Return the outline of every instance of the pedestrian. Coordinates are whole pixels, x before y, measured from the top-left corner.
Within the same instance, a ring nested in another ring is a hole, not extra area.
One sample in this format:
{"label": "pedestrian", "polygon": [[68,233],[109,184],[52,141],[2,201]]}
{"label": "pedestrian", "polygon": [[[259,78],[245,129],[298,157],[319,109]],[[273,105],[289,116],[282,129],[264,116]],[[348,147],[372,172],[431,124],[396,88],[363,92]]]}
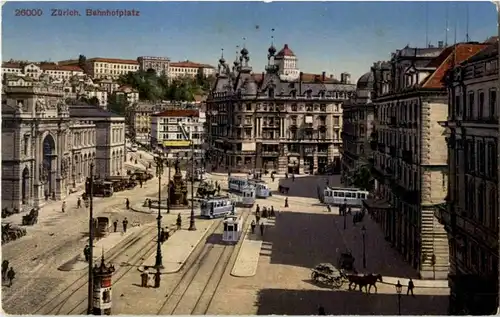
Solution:
{"label": "pedestrian", "polygon": [[123,232],[126,233],[128,222],[127,218],[125,216],[125,218],[122,223],[123,225]]}
{"label": "pedestrian", "polygon": [[260,213],[260,208],[259,204],[257,204],[255,213],[258,214]]}
{"label": "pedestrian", "polygon": [[256,227],[256,223],[255,220],[252,220],[251,225],[251,232],[253,235]]}
{"label": "pedestrian", "polygon": [[160,243],[161,241],[162,245],[165,240],[165,231],[162,227],[160,235]]}
{"label": "pedestrian", "polygon": [[143,182],[141,177],[139,180],[140,188],[144,187],[143,186]]}
{"label": "pedestrian", "polygon": [[330,205],[327,205],[327,211],[330,212],[331,212],[331,209]]}
{"label": "pedestrian", "polygon": [[264,234],[264,222],[261,222],[260,225],[260,231],[262,237]]}
{"label": "pedestrian", "polygon": [[10,266],[10,268],[7,273],[7,278],[9,282],[9,285],[7,286],[11,287],[13,282],[13,280],[15,277],[15,273],[12,266],[11,268]]}
{"label": "pedestrian", "polygon": [[150,199],[148,199],[148,206],[151,211],[152,205],[152,200]]}
{"label": "pedestrian", "polygon": [[288,172],[285,173],[285,178],[288,179]]}
{"label": "pedestrian", "polygon": [[3,260],[2,263],[1,271],[2,273],[2,281],[5,281],[7,276],[7,272],[9,267],[9,261],[7,260]]}
{"label": "pedestrian", "polygon": [[168,227],[166,227],[164,233],[165,231],[165,235],[164,239],[166,242],[169,238],[169,232]]}
{"label": "pedestrian", "polygon": [[50,194],[49,196],[49,191],[47,190],[45,190],[44,194],[46,202],[47,201],[48,201]]}
{"label": "pedestrian", "polygon": [[177,229],[178,230],[182,229],[181,228],[182,222],[181,214],[179,213],[176,221]]}
{"label": "pedestrian", "polygon": [[274,171],[271,175],[271,179],[273,183],[275,180]]}
{"label": "pedestrian", "polygon": [[159,288],[160,287],[161,275],[159,268],[157,268],[157,270],[154,274],[154,286],[155,288]]}
{"label": "pedestrian", "polygon": [[118,232],[117,231],[118,220],[115,219],[113,223],[114,231],[114,232]]}
{"label": "pedestrian", "polygon": [[411,295],[414,297],[415,296],[413,291],[415,286],[414,287],[414,283],[412,279],[413,278],[410,278],[408,284],[407,294],[408,296],[411,292]]}
{"label": "pedestrian", "polygon": [[259,223],[261,218],[260,213],[257,213],[256,211],[255,219],[256,217],[256,222]]}
{"label": "pedestrian", "polygon": [[292,177],[292,182],[296,181],[295,180],[295,175],[293,172]]}
{"label": "pedestrian", "polygon": [[90,254],[90,249],[89,245],[86,245],[83,251],[85,260],[87,262],[89,262]]}
{"label": "pedestrian", "polygon": [[66,212],[65,211],[66,203],[67,202],[63,201],[61,208],[62,213]]}
{"label": "pedestrian", "polygon": [[270,211],[271,217],[275,218],[275,213],[274,208],[272,205]]}
{"label": "pedestrian", "polygon": [[126,198],[126,208],[128,211],[130,204],[130,202],[128,198]]}
{"label": "pedestrian", "polygon": [[287,208],[289,207],[288,201],[288,197],[285,198],[285,203],[284,207]]}
{"label": "pedestrian", "polygon": [[77,208],[80,209],[81,207],[81,199],[82,198],[78,197],[77,202]]}
{"label": "pedestrian", "polygon": [[323,306],[319,306],[318,309],[318,315],[326,315],[326,314],[325,310]]}

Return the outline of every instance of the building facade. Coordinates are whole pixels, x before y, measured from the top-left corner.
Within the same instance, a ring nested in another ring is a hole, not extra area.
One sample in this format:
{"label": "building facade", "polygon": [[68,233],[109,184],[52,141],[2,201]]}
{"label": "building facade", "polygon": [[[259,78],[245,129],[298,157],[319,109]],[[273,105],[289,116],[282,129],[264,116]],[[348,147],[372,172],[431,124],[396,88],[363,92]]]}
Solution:
{"label": "building facade", "polygon": [[448,107],[448,96],[443,81],[445,72],[455,63],[459,63],[481,49],[482,45],[474,44],[458,44],[447,48],[405,48],[393,54],[390,63],[375,63],[373,68],[374,76],[374,96],[373,100],[376,110],[376,133],[373,141],[377,144],[373,154],[373,175],[377,178],[375,200],[365,200],[365,205],[382,227],[387,239],[419,273],[422,279],[446,279],[448,275],[449,261],[449,251],[446,231],[434,215],[435,208],[445,202],[447,192],[448,172],[447,152],[444,131],[439,122],[446,119]]}
{"label": "building facade", "polygon": [[195,77],[199,75],[208,76],[212,76],[215,72],[215,68],[210,65],[197,63],[186,60],[187,61],[175,62],[170,63],[170,67],[169,78],[188,77]]}
{"label": "building facade", "polygon": [[[280,172],[315,173],[323,170],[335,163],[340,166],[341,129],[342,125],[342,103],[354,93],[356,85],[327,78],[325,74],[316,76],[311,80],[306,80],[301,72],[295,81],[288,75],[280,75],[282,64],[275,60],[276,49],[272,45],[269,49],[268,62],[265,73],[257,76],[251,73],[252,69],[249,64],[249,52],[245,47],[241,51],[241,55],[235,61],[232,71],[223,57],[219,60],[219,69],[215,86],[207,99],[207,121],[209,142],[211,151],[210,156],[214,164],[223,165],[233,170],[266,169]],[[288,64],[291,68],[297,68],[297,58],[294,63]]]}
{"label": "building facade", "polygon": [[356,91],[352,98],[345,102],[342,107],[343,122],[342,133],[342,139],[343,143],[342,152],[342,174],[341,181],[348,186],[352,185],[353,178],[356,172],[360,171],[360,167],[364,166],[368,166],[370,157],[372,158],[371,142],[374,120],[374,107],[371,100],[372,96],[374,78],[372,72],[368,72],[359,78],[356,88]]}
{"label": "building facade", "polygon": [[190,140],[192,140],[196,150],[200,150],[205,140],[205,135],[204,131],[206,119],[205,114],[201,111],[197,110],[180,109],[168,110],[151,115],[151,146],[155,148],[160,148],[172,155],[190,148],[191,145]]}
{"label": "building facade", "polygon": [[170,67],[170,59],[165,57],[140,56],[137,60],[139,64],[139,70],[143,71],[154,70],[157,75],[162,76],[168,76]]}
{"label": "building facade", "polygon": [[498,205],[498,60],[498,41],[459,65],[449,72],[447,79],[449,98],[448,117],[442,124],[447,130],[449,175],[447,204],[439,207],[436,214],[448,232],[450,252],[450,314],[487,315],[496,313],[498,305],[498,247],[499,242]]}
{"label": "building facade", "polygon": [[139,64],[137,60],[118,59],[112,58],[91,58],[86,60],[88,71],[90,76],[95,79],[104,78],[112,79],[116,79],[122,75],[125,75],[131,72],[136,72],[139,68]]}
{"label": "building facade", "polygon": [[6,74],[12,74],[20,76],[27,76],[32,78],[37,79],[43,74],[47,74],[53,79],[67,80],[73,76],[78,75],[83,75],[83,71],[80,67],[73,65],[58,65],[54,63],[28,63],[12,62],[2,63],[2,77]]}
{"label": "building facade", "polygon": [[[94,162],[96,167],[95,174],[104,177],[121,173],[119,158],[125,161],[124,119],[95,106],[74,102],[67,104],[64,97],[64,86],[59,83],[52,83],[49,76],[45,75],[38,80],[24,77],[12,78],[3,82],[2,93],[2,206],[16,208],[41,206],[47,197],[58,200],[64,199],[72,188],[82,187],[86,177],[90,176],[90,161]],[[117,136],[113,141],[112,137],[113,131]]]}

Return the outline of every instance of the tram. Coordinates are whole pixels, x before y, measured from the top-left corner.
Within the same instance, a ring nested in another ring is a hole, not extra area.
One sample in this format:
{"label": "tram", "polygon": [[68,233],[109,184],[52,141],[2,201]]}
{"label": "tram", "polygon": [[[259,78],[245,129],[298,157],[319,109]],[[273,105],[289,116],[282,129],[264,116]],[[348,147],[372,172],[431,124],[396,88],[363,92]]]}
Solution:
{"label": "tram", "polygon": [[241,216],[231,215],[227,215],[223,221],[224,225],[222,240],[226,242],[233,243],[237,243],[239,240],[242,234],[242,228],[244,224]]}
{"label": "tram", "polygon": [[249,183],[248,179],[239,177],[229,177],[228,184],[228,190],[231,192],[237,192],[241,193],[243,188],[247,187],[249,184]]}
{"label": "tram", "polygon": [[238,193],[232,197],[238,207],[239,206],[248,208],[252,207],[255,203],[256,197],[255,192],[255,187],[251,185],[246,185],[242,187],[241,187]]}
{"label": "tram", "polygon": [[231,214],[235,214],[235,205],[229,197],[215,197],[208,199],[202,199],[200,206],[201,214],[200,212],[201,217],[212,219],[221,217],[225,217]]}
{"label": "tram", "polygon": [[248,185],[249,184],[255,187],[256,193],[256,197],[259,198],[267,198],[271,196],[271,192],[266,182],[262,180],[256,179],[252,179],[248,181]]}
{"label": "tram", "polygon": [[367,191],[356,188],[342,188],[328,187],[324,190],[323,197],[323,203],[330,205],[341,205],[346,204],[347,206],[362,207],[362,201],[368,198],[369,192]]}

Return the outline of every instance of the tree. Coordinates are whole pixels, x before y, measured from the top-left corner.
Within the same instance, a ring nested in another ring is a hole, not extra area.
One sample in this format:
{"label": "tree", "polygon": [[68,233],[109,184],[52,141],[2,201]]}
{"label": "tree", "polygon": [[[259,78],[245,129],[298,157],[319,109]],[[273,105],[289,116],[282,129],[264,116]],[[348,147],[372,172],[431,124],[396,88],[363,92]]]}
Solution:
{"label": "tree", "polygon": [[128,108],[129,108],[129,103],[125,95],[123,94],[119,94],[113,93],[108,99],[108,110],[109,110],[115,113],[125,116]]}
{"label": "tree", "polygon": [[363,165],[357,170],[355,172],[351,179],[352,184],[356,187],[359,188],[369,191],[372,191],[374,186],[374,180],[372,176],[369,168],[368,165]]}
{"label": "tree", "polygon": [[86,58],[87,57],[81,54],[79,56],[78,62],[78,66],[83,70],[85,74],[88,74],[87,67]]}

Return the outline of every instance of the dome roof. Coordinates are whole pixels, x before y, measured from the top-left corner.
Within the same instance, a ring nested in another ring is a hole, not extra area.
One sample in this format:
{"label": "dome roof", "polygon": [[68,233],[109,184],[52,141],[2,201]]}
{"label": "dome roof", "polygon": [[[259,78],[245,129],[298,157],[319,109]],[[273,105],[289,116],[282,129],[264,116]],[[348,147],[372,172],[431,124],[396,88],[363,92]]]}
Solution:
{"label": "dome roof", "polygon": [[373,73],[371,72],[367,72],[358,79],[357,84],[357,89],[371,89],[373,88],[374,78]]}
{"label": "dome roof", "polygon": [[279,57],[288,56],[292,56],[294,57],[295,55],[292,50],[288,47],[288,44],[285,44],[283,49],[275,56]]}

